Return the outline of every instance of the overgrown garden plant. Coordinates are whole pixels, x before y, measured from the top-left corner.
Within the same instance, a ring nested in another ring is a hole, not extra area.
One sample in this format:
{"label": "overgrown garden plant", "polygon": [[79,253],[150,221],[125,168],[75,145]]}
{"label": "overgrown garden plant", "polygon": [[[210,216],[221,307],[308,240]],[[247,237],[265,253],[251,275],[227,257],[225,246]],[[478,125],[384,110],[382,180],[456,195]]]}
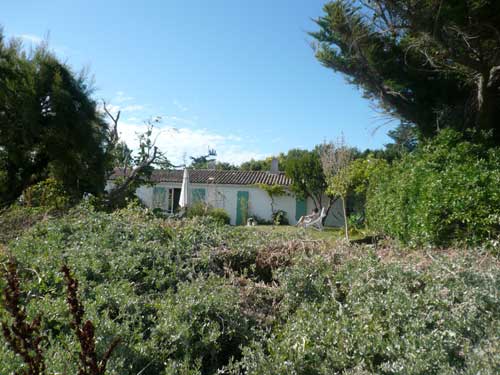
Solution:
{"label": "overgrown garden plant", "polygon": [[320,146],[320,158],[323,171],[326,177],[327,185],[327,192],[330,196],[339,197],[341,201],[344,223],[345,240],[349,240],[348,223],[346,203],[347,197],[351,183],[350,178],[349,167],[353,159],[353,150],[347,146],[343,137],[340,137],[338,141],[334,142],[325,143]]}
{"label": "overgrown garden plant", "polygon": [[[15,375],[45,375],[47,358],[45,357],[48,343],[47,337],[43,335],[41,327],[43,312],[39,313],[32,321],[28,323],[27,301],[23,301],[16,261],[12,257],[7,263],[7,269],[4,276],[6,282],[3,293],[2,305],[10,316],[8,320],[2,321],[2,327],[3,335],[12,350],[21,357],[24,366]],[[114,339],[100,360],[96,351],[95,325],[89,320],[84,321],[84,307],[78,295],[78,282],[72,275],[69,266],[65,265],[61,268],[67,288],[67,302],[72,319],[70,325],[80,343],[78,375],[104,375],[106,371],[106,366],[111,355],[120,341],[119,339]]]}

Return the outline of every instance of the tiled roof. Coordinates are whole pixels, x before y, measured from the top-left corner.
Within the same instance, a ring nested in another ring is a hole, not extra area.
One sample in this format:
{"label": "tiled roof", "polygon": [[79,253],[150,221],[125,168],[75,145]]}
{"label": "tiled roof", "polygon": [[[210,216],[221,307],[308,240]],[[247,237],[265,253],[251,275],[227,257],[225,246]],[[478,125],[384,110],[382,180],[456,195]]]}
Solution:
{"label": "tiled roof", "polygon": [[[223,170],[209,170],[204,169],[200,170],[189,170],[190,183],[209,184],[207,183],[234,185],[252,185],[261,183],[270,185],[279,184],[277,185],[287,186],[291,185],[291,179],[286,176],[284,172],[278,172],[274,173],[267,171],[245,171]],[[182,183],[183,175],[183,170],[155,170],[151,177],[151,182],[163,182]],[[120,170],[116,170],[111,179],[124,175]]]}

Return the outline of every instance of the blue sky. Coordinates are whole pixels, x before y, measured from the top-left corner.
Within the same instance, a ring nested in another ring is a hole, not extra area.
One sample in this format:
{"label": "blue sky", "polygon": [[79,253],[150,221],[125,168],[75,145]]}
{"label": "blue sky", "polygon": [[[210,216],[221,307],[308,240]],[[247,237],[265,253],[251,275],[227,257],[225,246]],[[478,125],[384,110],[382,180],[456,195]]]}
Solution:
{"label": "blue sky", "polygon": [[388,126],[373,133],[379,123],[377,114],[356,88],[347,84],[342,76],[321,66],[314,57],[307,31],[317,30],[311,19],[321,15],[324,0],[164,0],[134,1],[102,0],[70,1],[57,0],[45,1],[26,0],[22,1],[4,1],[0,8],[0,22],[7,36],[22,37],[27,45],[37,43],[49,33],[49,46],[76,70],[87,66],[95,77],[97,98],[103,98],[122,112],[121,134],[133,146],[136,132],[143,128],[143,120],[159,114],[163,119],[157,144],[177,163],[187,156],[204,153],[209,146],[217,149],[220,160],[238,163],[251,158],[260,158],[293,148],[311,148],[322,141],[337,138],[343,133],[347,142],[362,149],[380,147],[389,140],[386,134]]}

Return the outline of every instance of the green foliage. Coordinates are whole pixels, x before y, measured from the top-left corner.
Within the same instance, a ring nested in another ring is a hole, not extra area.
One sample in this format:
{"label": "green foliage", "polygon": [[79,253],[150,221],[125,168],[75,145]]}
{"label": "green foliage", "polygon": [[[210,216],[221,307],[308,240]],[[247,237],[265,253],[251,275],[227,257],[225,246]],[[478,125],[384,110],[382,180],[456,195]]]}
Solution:
{"label": "green foliage", "polygon": [[103,146],[107,126],[96,109],[96,102],[91,98],[92,90],[90,82],[85,73],[76,74],[65,64],[61,62],[44,46],[38,47],[33,53],[27,54],[19,41],[6,42],[0,30],[0,176],[5,182],[0,189],[0,203],[10,203],[19,197],[22,191],[33,184],[51,177],[61,182],[70,195],[80,198],[84,192],[100,193],[104,186],[104,174],[106,163]]}
{"label": "green foliage", "polygon": [[157,320],[154,329],[152,329],[149,347],[150,356],[164,362],[170,361],[166,373],[176,374],[174,370],[188,363],[192,369],[198,367],[202,368],[204,373],[214,373],[228,362],[231,357],[239,354],[239,346],[245,344],[250,334],[248,320],[242,313],[238,289],[234,286],[228,284],[224,279],[212,276],[207,279],[198,279],[191,282],[180,284],[176,293],[168,293],[157,307]]}
{"label": "green foliage", "polygon": [[[256,160],[252,159],[249,161],[242,163],[239,169],[245,171],[270,171],[273,157],[267,157],[266,159],[260,160]],[[278,168],[281,172],[285,170],[286,162],[286,154],[281,153],[275,157],[278,159]]]}
{"label": "green foliage", "polygon": [[264,184],[260,183],[256,186],[263,190],[271,197],[273,197],[282,196],[286,194],[285,188],[281,185],[276,184],[272,185]]}
{"label": "green foliage", "polygon": [[47,209],[62,209],[67,208],[70,200],[61,182],[53,178],[49,178],[29,187],[23,191],[22,198],[23,204],[29,207],[44,207]]}
{"label": "green foliage", "polygon": [[0,245],[7,243],[19,236],[25,231],[37,223],[52,216],[56,216],[60,213],[56,211],[48,209],[44,207],[26,207],[15,204],[7,208],[0,211]]}
{"label": "green foliage", "polygon": [[209,212],[209,216],[213,218],[218,222],[224,224],[230,224],[230,218],[228,213],[222,208],[212,208]]}
{"label": "green foliage", "polygon": [[500,309],[496,302],[500,279],[498,268],[491,276],[470,267],[475,263],[471,258],[450,261],[442,258],[439,263],[423,270],[394,264],[380,263],[376,256],[365,254],[364,258],[349,261],[334,272],[331,264],[321,257],[305,259],[282,274],[280,280],[285,283],[284,306],[287,312],[286,319],[263,340],[255,341],[243,350],[243,358],[239,366],[247,375],[286,374],[330,374],[334,373],[373,374],[472,374],[480,368],[482,373],[493,374],[498,370],[498,355],[500,348],[498,340]]}
{"label": "green foliage", "polygon": [[[134,206],[111,213],[98,212],[86,204],[74,208],[64,217],[43,220],[9,243],[9,251],[17,258],[19,275],[22,280],[22,299],[27,301],[27,320],[31,321],[41,313],[41,332],[47,339],[45,353],[48,373],[78,373],[78,344],[69,324],[64,281],[59,269],[62,263],[68,264],[79,281],[79,294],[85,307],[84,320],[90,319],[95,326],[96,352],[99,358],[116,338],[122,339],[106,367],[109,375],[197,374],[238,373],[244,369],[246,374],[329,374],[333,372],[433,374],[495,373],[498,367],[500,310],[497,302],[500,285],[500,272],[491,255],[457,251],[447,258],[433,251],[433,260],[415,253],[408,259],[387,257],[383,262],[368,248],[334,246],[312,241],[301,231],[282,234],[220,225],[210,218],[198,217],[186,220],[159,219],[149,211]],[[19,370],[20,362],[0,337],[0,373],[9,374]],[[0,309],[0,321],[6,318],[4,310]],[[0,262],[6,261],[5,253],[0,253]],[[0,278],[0,290],[6,282]],[[27,212],[34,208],[20,207]]]}
{"label": "green foliage", "polygon": [[460,131],[469,128],[479,129],[495,134],[489,141],[498,144],[497,124],[500,117],[498,102],[498,91],[500,84],[497,53],[500,49],[500,41],[498,37],[500,2],[492,0],[442,1],[438,0],[419,1],[411,0],[394,1],[390,0],[373,1],[345,0],[334,0],[324,5],[324,15],[316,20],[319,30],[310,34],[316,41],[316,57],[323,65],[347,76],[348,82],[363,89],[364,97],[378,101],[382,110],[388,115],[403,120],[404,124],[414,124],[423,137],[434,136],[440,128],[451,127]]}
{"label": "green foliage", "polygon": [[215,208],[205,203],[200,201],[193,204],[188,208],[187,213],[187,217],[190,218],[198,217],[202,217],[206,216],[211,217],[217,222],[221,224],[230,224],[230,219],[229,215],[224,209],[220,208]]}
{"label": "green foliage", "polygon": [[363,157],[358,158],[351,163],[347,171],[349,182],[348,197],[347,202],[348,210],[353,217],[352,221],[355,228],[359,229],[364,223],[366,214],[365,210],[366,204],[366,195],[371,182],[377,175],[383,175],[388,167],[386,160],[376,157],[370,153]]}
{"label": "green foliage", "polygon": [[[28,309],[30,315],[43,311],[42,327],[50,342],[48,369],[52,372],[76,373],[75,341],[67,324],[67,308],[59,269],[63,261],[69,265],[80,282],[82,301],[86,307],[86,318],[95,322],[99,354],[115,337],[120,337],[122,342],[108,365],[110,374],[136,374],[147,366],[143,373],[147,375],[161,373],[167,367],[162,360],[175,362],[183,357],[179,353],[188,347],[177,341],[179,352],[167,354],[175,346],[171,343],[162,351],[154,349],[153,340],[160,340],[158,335],[160,324],[165,323],[169,316],[176,321],[178,337],[190,337],[192,356],[198,356],[206,345],[212,349],[208,363],[217,355],[218,361],[225,361],[228,343],[241,343],[244,335],[242,314],[229,316],[239,309],[234,300],[235,295],[228,286],[227,293],[221,285],[223,281],[209,276],[214,272],[224,275],[223,265],[226,261],[243,268],[250,263],[246,258],[255,259],[255,251],[249,251],[260,243],[247,244],[250,238],[241,236],[238,232],[228,232],[232,227],[217,225],[214,220],[199,218],[174,228],[142,209],[132,208],[108,214],[87,209],[83,206],[72,210],[69,215],[61,219],[46,221],[36,227],[19,240],[11,243],[10,248],[20,263],[19,269],[25,282],[24,290],[29,290],[33,297]],[[19,362],[12,357],[0,338],[0,373],[11,373]],[[213,323],[220,325],[218,336],[211,341],[199,335],[206,329],[216,335],[214,324],[210,328],[202,326],[206,319],[219,316],[226,318]],[[191,315],[198,310],[200,315],[200,332],[182,333]],[[210,255],[213,249],[224,245],[240,249],[237,254],[226,253],[220,256]],[[203,305],[202,294],[208,298],[208,289],[212,290],[211,299]],[[181,284],[192,281],[194,276],[200,280],[191,286]],[[236,322],[240,325],[237,333],[230,326]],[[237,344],[230,350],[239,350]],[[0,321],[4,313],[0,308]]]}
{"label": "green foliage", "polygon": [[287,225],[289,224],[289,220],[288,220],[286,211],[280,210],[276,210],[278,211],[273,212],[272,217],[272,221],[274,225]]}
{"label": "green foliage", "polygon": [[456,240],[472,243],[495,239],[500,231],[500,152],[498,148],[486,149],[480,145],[464,141],[458,132],[444,130],[434,141],[420,147],[417,151],[408,155],[388,168],[382,168],[370,184],[367,205],[368,224],[375,229],[410,244],[435,244],[444,245]]}
{"label": "green foliage", "polygon": [[304,199],[311,196],[317,208],[318,207],[323,207],[322,197],[327,187],[320,159],[319,154],[316,150],[312,151],[293,149],[287,153],[285,168],[286,175],[292,179],[291,189],[297,196]]}

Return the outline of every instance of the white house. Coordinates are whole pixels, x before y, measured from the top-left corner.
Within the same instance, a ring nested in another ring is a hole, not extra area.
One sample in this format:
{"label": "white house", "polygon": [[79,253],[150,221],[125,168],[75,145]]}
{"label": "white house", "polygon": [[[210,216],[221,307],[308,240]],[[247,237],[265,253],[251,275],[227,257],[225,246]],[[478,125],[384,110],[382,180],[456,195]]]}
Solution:
{"label": "white house", "polygon": [[[191,203],[202,201],[215,207],[224,209],[230,216],[231,225],[244,225],[248,217],[256,217],[267,220],[272,220],[271,200],[267,192],[258,187],[257,184],[280,185],[284,187],[287,195],[275,197],[274,210],[285,210],[289,224],[295,224],[301,216],[310,213],[315,206],[311,199],[304,200],[296,197],[290,189],[291,179],[285,176],[284,172],[276,171],[243,171],[205,169],[201,170],[189,170],[189,191]],[[159,208],[168,213],[175,213],[179,206],[179,201],[183,176],[183,170],[155,170],[151,177],[152,186],[144,185],[135,190],[138,197],[149,208]],[[329,226],[342,226],[343,222],[340,203],[338,201],[331,209],[325,223]],[[116,173],[112,179],[117,177]]]}

